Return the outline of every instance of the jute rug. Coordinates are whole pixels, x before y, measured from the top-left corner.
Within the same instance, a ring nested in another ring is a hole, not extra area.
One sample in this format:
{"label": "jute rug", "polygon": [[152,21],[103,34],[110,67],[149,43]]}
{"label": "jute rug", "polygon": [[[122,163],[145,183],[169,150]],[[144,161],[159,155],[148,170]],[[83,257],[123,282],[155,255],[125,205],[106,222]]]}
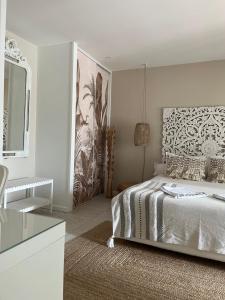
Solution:
{"label": "jute rug", "polygon": [[106,242],[111,232],[111,222],[106,222],[101,224],[92,230],[66,244],[65,265],[64,300],[77,299],[155,299],[159,300],[164,299],[206,299],[210,300],[219,299],[225,299],[225,264],[162,250],[152,247],[124,241],[117,241],[115,249],[107,249]]}

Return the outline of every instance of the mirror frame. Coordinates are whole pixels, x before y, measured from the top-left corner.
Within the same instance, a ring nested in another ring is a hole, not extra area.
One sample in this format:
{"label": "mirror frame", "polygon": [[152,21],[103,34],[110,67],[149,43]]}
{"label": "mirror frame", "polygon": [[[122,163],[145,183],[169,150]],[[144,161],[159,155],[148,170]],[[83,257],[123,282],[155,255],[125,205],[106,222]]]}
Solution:
{"label": "mirror frame", "polygon": [[19,151],[6,151],[2,151],[3,158],[20,157],[28,157],[29,153],[29,142],[30,112],[30,108],[31,86],[31,69],[26,59],[22,54],[20,50],[17,46],[17,44],[15,40],[6,38],[5,45],[5,61],[9,62],[25,69],[26,71],[26,89],[25,110],[25,120],[24,141],[24,146],[23,150]]}

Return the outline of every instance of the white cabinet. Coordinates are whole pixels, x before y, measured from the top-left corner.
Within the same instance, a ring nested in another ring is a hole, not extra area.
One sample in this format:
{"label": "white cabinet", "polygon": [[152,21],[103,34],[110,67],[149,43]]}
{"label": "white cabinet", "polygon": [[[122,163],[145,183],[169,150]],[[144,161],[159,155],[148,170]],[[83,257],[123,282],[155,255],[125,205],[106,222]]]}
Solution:
{"label": "white cabinet", "polygon": [[30,214],[31,213],[21,213],[6,209],[0,209],[0,275],[0,300],[17,300],[21,299],[28,300],[63,300],[63,294],[64,255],[64,246],[65,224],[63,221],[54,218]]}

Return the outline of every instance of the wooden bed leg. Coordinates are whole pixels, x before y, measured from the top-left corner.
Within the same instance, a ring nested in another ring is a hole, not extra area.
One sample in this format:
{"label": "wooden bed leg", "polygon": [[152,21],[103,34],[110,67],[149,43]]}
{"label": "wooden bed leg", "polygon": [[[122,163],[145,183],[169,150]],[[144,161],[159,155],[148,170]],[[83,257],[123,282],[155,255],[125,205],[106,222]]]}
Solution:
{"label": "wooden bed leg", "polygon": [[112,236],[108,239],[107,244],[108,248],[114,248],[114,236]]}

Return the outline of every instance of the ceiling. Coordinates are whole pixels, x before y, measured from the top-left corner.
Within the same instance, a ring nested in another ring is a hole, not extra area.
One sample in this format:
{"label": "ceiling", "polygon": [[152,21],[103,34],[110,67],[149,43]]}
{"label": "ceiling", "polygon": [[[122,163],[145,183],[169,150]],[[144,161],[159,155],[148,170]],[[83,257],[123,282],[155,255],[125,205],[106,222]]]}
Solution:
{"label": "ceiling", "polygon": [[18,0],[8,0],[7,23],[7,29],[17,34],[38,46],[55,44],[75,40],[79,46],[105,65],[114,70],[137,68],[146,63],[151,66],[160,66],[225,59],[225,0],[219,0]]}

